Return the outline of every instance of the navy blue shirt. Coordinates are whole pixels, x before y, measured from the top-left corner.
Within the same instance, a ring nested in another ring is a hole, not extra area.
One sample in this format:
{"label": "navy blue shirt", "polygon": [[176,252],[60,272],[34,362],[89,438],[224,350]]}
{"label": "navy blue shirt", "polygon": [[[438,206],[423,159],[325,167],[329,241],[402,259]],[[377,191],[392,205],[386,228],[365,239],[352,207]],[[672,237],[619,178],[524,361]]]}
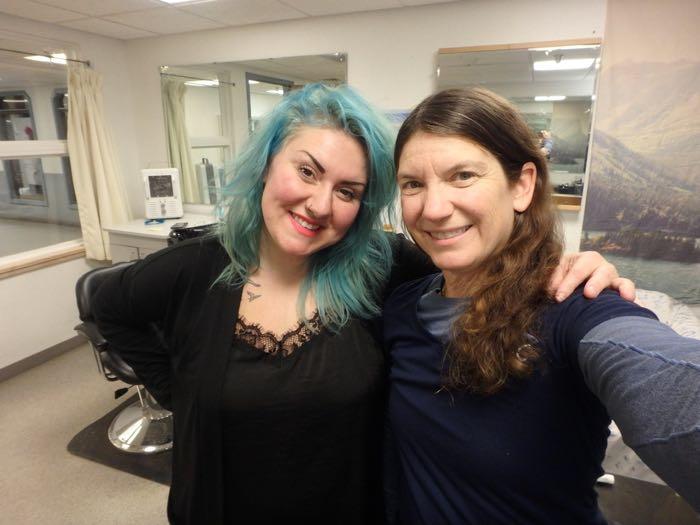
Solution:
{"label": "navy blue shirt", "polygon": [[539,368],[526,380],[511,380],[505,389],[490,397],[442,389],[445,362],[443,343],[428,330],[418,314],[418,306],[435,281],[435,275],[399,287],[385,305],[384,335],[391,352],[389,418],[400,471],[397,490],[399,522],[405,524],[594,524],[606,522],[598,508],[594,482],[600,474],[610,419],[604,406],[586,386],[577,361],[578,343],[591,328],[617,316],[638,316],[654,318],[652,313],[622,299],[615,293],[605,293],[595,301],[585,299],[578,291],[562,304],[553,304],[544,311],[539,336],[543,353]]}

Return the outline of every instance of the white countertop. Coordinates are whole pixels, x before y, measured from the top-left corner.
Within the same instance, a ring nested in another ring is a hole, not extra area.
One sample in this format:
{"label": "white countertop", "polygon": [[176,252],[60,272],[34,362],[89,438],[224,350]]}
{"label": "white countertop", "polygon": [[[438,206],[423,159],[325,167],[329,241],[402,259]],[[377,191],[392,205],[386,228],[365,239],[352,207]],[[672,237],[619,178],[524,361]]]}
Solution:
{"label": "white countertop", "polygon": [[129,222],[103,228],[108,232],[112,233],[137,236],[155,239],[167,239],[172,225],[181,222],[186,222],[188,227],[205,225],[217,222],[216,216],[208,215],[199,215],[186,213],[183,217],[176,219],[167,219],[162,223],[151,224],[147,225],[143,223],[147,220],[145,219],[136,219]]}

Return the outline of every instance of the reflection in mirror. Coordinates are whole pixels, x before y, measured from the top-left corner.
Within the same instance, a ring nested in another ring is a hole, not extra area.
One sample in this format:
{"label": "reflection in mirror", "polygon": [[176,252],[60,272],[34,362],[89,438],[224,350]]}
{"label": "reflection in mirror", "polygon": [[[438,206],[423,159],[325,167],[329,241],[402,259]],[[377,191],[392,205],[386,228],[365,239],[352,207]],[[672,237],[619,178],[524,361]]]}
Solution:
{"label": "reflection in mirror", "polygon": [[0,37],[0,140],[2,147],[0,160],[0,257],[11,255],[81,237],[76,200],[67,154],[49,155],[33,152],[42,150],[37,141],[65,140],[67,131],[67,76],[65,51],[46,44]]}
{"label": "reflection in mirror", "polygon": [[590,138],[593,102],[595,98],[596,74],[600,61],[600,41],[591,40],[484,47],[441,49],[438,54],[437,89],[473,86],[483,86],[511,100],[521,111],[538,139],[542,151],[549,161],[551,179],[555,194],[573,196],[573,198],[560,197],[557,202],[578,203],[583,192]]}
{"label": "reflection in mirror", "polygon": [[249,132],[253,132],[261,119],[274,108],[284,95],[290,92],[293,87],[292,83],[285,79],[272,78],[247,72],[246,80],[248,107]]}
{"label": "reflection in mirror", "polygon": [[312,82],[323,82],[333,86],[346,82],[346,56],[343,52],[323,55],[276,58],[246,61],[190,65],[175,65],[161,66],[161,80],[169,163],[180,171],[183,200],[190,203],[214,204],[230,163],[261,119],[279,103],[286,93]]}

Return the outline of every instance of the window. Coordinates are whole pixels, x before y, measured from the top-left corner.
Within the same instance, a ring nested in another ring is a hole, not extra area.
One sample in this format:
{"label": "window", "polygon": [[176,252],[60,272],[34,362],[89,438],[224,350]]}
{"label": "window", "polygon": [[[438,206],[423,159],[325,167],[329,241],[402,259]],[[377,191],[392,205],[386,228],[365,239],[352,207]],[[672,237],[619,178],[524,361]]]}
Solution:
{"label": "window", "polygon": [[[4,174],[7,182],[7,192],[11,201],[19,204],[46,205],[45,185],[42,164],[39,159],[15,159],[3,161]],[[31,99],[25,91],[17,92],[0,92],[0,114],[2,118],[2,124],[0,128],[0,140],[7,141],[36,140],[36,130],[32,110]]]}

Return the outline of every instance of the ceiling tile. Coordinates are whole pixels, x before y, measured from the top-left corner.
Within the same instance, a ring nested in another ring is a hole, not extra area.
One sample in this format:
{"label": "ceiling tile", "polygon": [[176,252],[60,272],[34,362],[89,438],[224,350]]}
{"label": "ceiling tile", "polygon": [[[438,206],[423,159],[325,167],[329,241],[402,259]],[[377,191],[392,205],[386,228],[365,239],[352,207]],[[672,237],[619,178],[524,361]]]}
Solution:
{"label": "ceiling tile", "polygon": [[356,0],[352,1],[342,0],[284,0],[284,3],[309,15],[314,16],[318,16],[387,9],[402,7],[401,3],[397,0]]}
{"label": "ceiling tile", "polygon": [[216,2],[205,2],[197,4],[178,6],[178,9],[223,22],[234,26],[306,17],[305,13],[276,0],[221,0]]}
{"label": "ceiling tile", "polygon": [[77,19],[84,16],[77,12],[57,8],[45,5],[29,0],[0,0],[0,12],[43,22],[53,23]]}
{"label": "ceiling tile", "polygon": [[36,0],[40,3],[60,8],[76,11],[88,16],[93,17],[146,9],[165,5],[157,0]]}
{"label": "ceiling tile", "polygon": [[161,7],[159,8],[107,16],[104,19],[161,34],[182,33],[186,32],[225,27],[225,24],[200,17],[190,13],[175,9],[171,7]]}
{"label": "ceiling tile", "polygon": [[60,25],[88,32],[119,39],[127,39],[151,36],[154,36],[154,33],[100,19],[92,18],[78,20],[61,23]]}
{"label": "ceiling tile", "polygon": [[404,6],[416,6],[432,4],[447,3],[453,3],[459,0],[398,0]]}

